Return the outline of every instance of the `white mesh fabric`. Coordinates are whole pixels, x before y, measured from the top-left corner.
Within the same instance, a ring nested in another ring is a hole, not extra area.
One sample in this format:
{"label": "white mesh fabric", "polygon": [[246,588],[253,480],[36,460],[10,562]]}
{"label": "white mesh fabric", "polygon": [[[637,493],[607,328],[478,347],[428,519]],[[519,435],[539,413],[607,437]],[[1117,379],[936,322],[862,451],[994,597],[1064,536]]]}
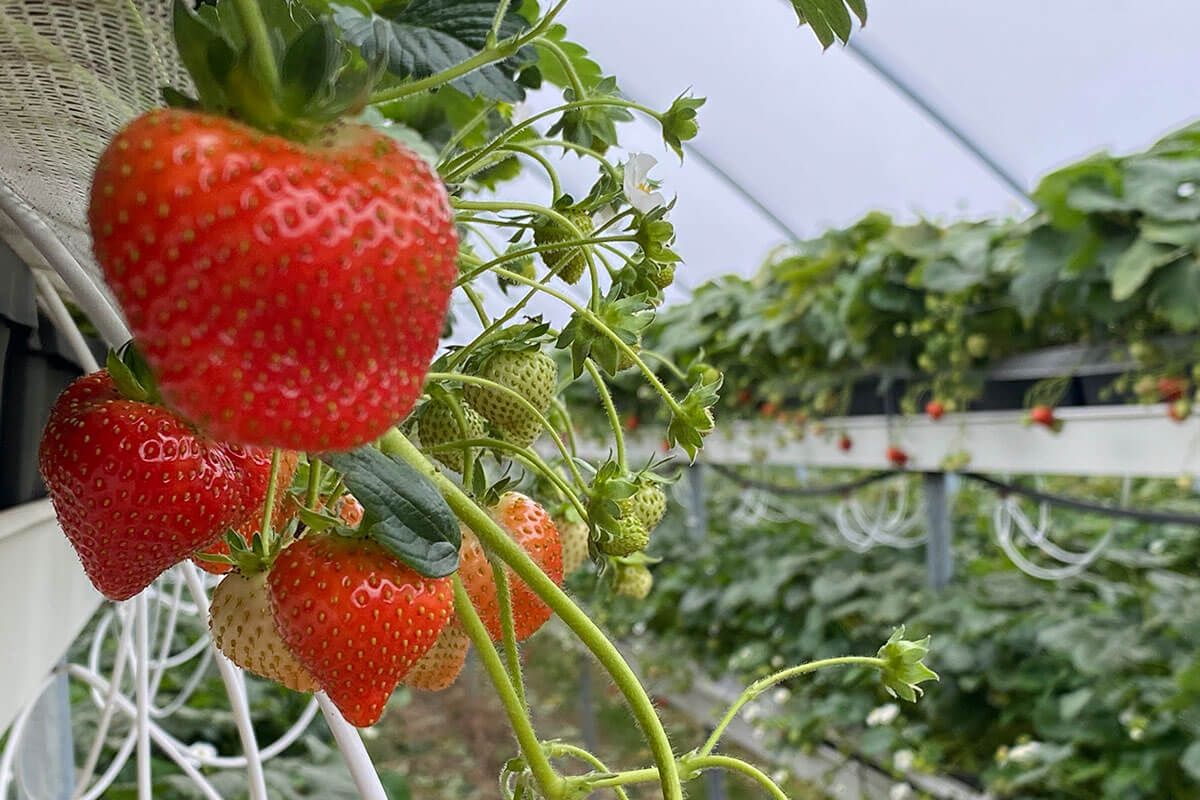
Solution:
{"label": "white mesh fabric", "polygon": [[[170,41],[171,0],[0,0],[0,180],[37,212],[80,263],[95,276],[99,272],[92,258],[86,222],[87,194],[93,167],[104,145],[125,122],[142,111],[161,103],[160,89],[167,84],[186,90],[190,85]],[[7,217],[0,216],[0,235],[36,266],[45,267]]]}

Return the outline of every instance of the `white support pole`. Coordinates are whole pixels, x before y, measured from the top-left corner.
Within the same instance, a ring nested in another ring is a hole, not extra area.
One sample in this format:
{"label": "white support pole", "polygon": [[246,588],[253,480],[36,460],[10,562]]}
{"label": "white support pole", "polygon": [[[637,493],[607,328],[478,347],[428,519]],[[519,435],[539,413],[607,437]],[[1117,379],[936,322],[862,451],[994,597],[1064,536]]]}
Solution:
{"label": "white support pole", "polygon": [[147,595],[143,592],[133,601],[135,605],[135,697],[136,705],[135,726],[137,734],[136,761],[138,800],[152,800],[149,706],[149,608]]}
{"label": "white support pole", "polygon": [[[213,658],[225,685],[246,760],[247,782],[251,800],[268,800],[261,758],[251,717],[242,673],[213,644]],[[183,561],[180,566],[182,570],[200,617],[207,622],[209,605],[207,595],[197,569],[190,561]]]}
{"label": "white support pole", "polygon": [[315,695],[329,727],[338,745],[362,800],[389,800],[379,779],[378,774],[366,750],[358,731],[343,718],[340,712],[324,692],[319,692]]}

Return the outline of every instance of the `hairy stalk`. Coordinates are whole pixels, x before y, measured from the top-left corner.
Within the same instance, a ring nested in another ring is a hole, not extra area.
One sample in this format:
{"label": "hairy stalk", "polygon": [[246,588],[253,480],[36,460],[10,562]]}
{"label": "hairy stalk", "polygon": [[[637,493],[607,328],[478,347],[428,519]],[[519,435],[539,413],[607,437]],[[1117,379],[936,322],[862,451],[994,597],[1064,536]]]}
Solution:
{"label": "hairy stalk", "polygon": [[264,505],[263,516],[260,531],[263,553],[270,553],[273,534],[272,521],[280,467],[281,453],[280,448],[273,448],[268,487]]}
{"label": "hairy stalk", "polygon": [[745,689],[738,699],[732,704],[701,748],[694,753],[695,757],[704,757],[711,753],[716,746],[724,732],[742,707],[765,691],[778,683],[828,667],[851,665],[870,666],[879,669],[887,669],[887,662],[877,657],[844,656],[815,661],[789,668],[757,680]]}
{"label": "hairy stalk", "polygon": [[[598,757],[584,749],[564,742],[548,742],[545,746],[551,758],[562,757],[569,757],[577,759],[587,764],[602,773],[613,773]],[[617,800],[629,800],[628,795],[621,786],[612,786],[611,789]],[[655,778],[658,771],[653,770]],[[569,777],[566,782],[571,783]]]}
{"label": "hairy stalk", "polygon": [[502,254],[487,262],[481,262],[470,271],[459,276],[456,280],[455,286],[464,286],[490,270],[504,263],[542,253],[592,245],[606,245],[616,242],[632,242],[637,240],[629,234],[616,236],[588,236],[542,245],[534,245]]}
{"label": "hairy stalk", "polygon": [[250,48],[253,66],[260,78],[264,79],[271,91],[273,97],[278,97],[281,83],[269,32],[259,4],[259,0],[234,0],[234,7]]}
{"label": "hairy stalk", "polygon": [[556,613],[605,668],[628,703],[652,750],[665,800],[682,800],[682,791],[677,764],[669,740],[652,702],[633,671],[617,649],[594,623],[537,565],[486,512],[481,509],[457,485],[441,474],[403,434],[394,428],[379,441],[384,451],[402,458],[434,483],[457,516],[471,528],[486,547],[512,569],[516,575]]}
{"label": "hairy stalk", "polygon": [[432,453],[436,453],[456,449],[478,447],[504,451],[528,468],[536,472],[553,485],[574,507],[583,518],[587,519],[586,510],[570,487],[568,483],[534,452],[507,441],[491,438],[480,438],[476,439],[465,439],[450,443],[441,444],[428,450]]}
{"label": "hairy stalk", "polygon": [[603,379],[592,360],[589,358],[584,360],[584,366],[596,387],[602,401],[615,441],[617,462],[623,473],[628,472],[624,434],[612,397]]}
{"label": "hairy stalk", "polygon": [[489,676],[504,707],[522,752],[544,796],[548,798],[560,797],[562,780],[555,772],[543,750],[530,721],[524,704],[514,688],[479,616],[470,600],[459,576],[455,574],[452,578],[455,611],[477,651],[481,662]]}
{"label": "hairy stalk", "polygon": [[[567,0],[559,0],[538,22],[535,26],[519,36],[503,42],[497,42],[456,65],[424,78],[416,80],[372,94],[369,101],[370,105],[381,105],[396,101],[440,86],[488,65],[515,55],[520,49],[545,33],[566,4]],[[253,0],[242,0],[242,2],[253,2]]]}
{"label": "hairy stalk", "polygon": [[725,770],[742,774],[754,780],[776,800],[789,800],[786,794],[773,780],[758,768],[747,762],[737,758],[721,755],[711,755],[702,757],[693,758],[685,757],[680,765],[686,770],[694,770],[698,771],[713,768],[721,768]]}
{"label": "hairy stalk", "polygon": [[501,624],[502,638],[509,676],[515,691],[527,713],[528,707],[515,631],[510,583],[507,576],[506,567],[502,564],[493,563],[492,568],[494,580],[496,585]]}

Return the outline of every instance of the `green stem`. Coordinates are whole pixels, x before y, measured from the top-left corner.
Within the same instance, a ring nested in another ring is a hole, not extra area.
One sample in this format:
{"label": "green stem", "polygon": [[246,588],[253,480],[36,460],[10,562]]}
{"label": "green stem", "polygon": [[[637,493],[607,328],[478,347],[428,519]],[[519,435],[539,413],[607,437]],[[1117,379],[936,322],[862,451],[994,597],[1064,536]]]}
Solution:
{"label": "green stem", "polygon": [[635,237],[627,235],[601,237],[597,236],[581,237],[563,241],[528,247],[504,253],[496,258],[486,262],[481,262],[470,271],[459,276],[456,280],[456,286],[464,286],[481,275],[503,263],[546,252],[590,245],[607,245],[614,242],[624,242],[635,241]]}
{"label": "green stem", "polygon": [[[566,4],[567,0],[562,0],[549,10],[535,26],[525,33],[511,40],[488,47],[456,65],[424,78],[373,93],[368,101],[369,105],[378,105],[392,102],[445,84],[490,64],[513,56],[524,46],[540,36],[550,27],[554,19]],[[242,0],[242,2],[252,2],[252,0]]]}
{"label": "green stem", "polygon": [[545,49],[555,58],[567,76],[576,99],[584,99],[588,94],[572,62],[565,52],[554,42],[547,39],[541,39],[535,43],[535,46]]}
{"label": "green stem", "polygon": [[553,485],[574,506],[576,511],[586,520],[587,516],[586,510],[564,479],[559,475],[535,452],[501,439],[489,438],[480,438],[476,439],[465,439],[445,443],[428,449],[432,453],[443,452],[448,450],[478,447],[504,451],[509,453],[517,460],[530,469],[536,472]]}
{"label": "green stem", "polygon": [[281,453],[280,448],[273,448],[268,485],[264,504],[263,515],[260,531],[263,551],[262,555],[270,553],[273,534],[272,521],[280,467]]}
{"label": "green stem", "polygon": [[625,785],[637,783],[645,783],[658,780],[658,769],[653,767],[614,773],[601,777],[589,778],[585,777],[584,782],[591,788],[614,788]]}
{"label": "green stem", "polygon": [[722,768],[732,772],[740,773],[754,780],[776,800],[789,800],[786,794],[772,779],[758,768],[740,759],[722,755],[710,755],[702,757],[692,758],[686,757],[682,759],[681,767],[686,770],[700,770],[712,768]]}
{"label": "green stem", "polygon": [[662,114],[644,105],[614,97],[598,97],[581,99],[561,104],[533,115],[506,130],[486,145],[461,154],[444,166],[443,175],[451,183],[457,174],[503,145],[535,122],[560,113],[581,108],[600,106],[620,107],[639,111],[661,122]]}
{"label": "green stem", "polygon": [[449,155],[470,133],[487,119],[488,115],[497,109],[499,102],[493,102],[483,108],[465,125],[457,130],[450,138],[440,151],[438,157],[439,175],[441,166]]}
{"label": "green stem", "polygon": [[[599,758],[585,749],[563,742],[551,742],[546,745],[551,758],[560,757],[572,757],[587,764],[602,773],[609,773],[613,772]],[[611,789],[618,800],[629,800],[628,795],[621,786],[606,787]],[[651,769],[653,776],[649,780],[657,779],[657,769]],[[572,781],[567,778],[568,783]]]}
{"label": "green stem", "polygon": [[525,695],[523,678],[516,638],[510,585],[505,565],[495,562],[492,567],[500,614],[502,639],[510,680],[524,708],[528,711],[528,703]]}
{"label": "green stem", "polygon": [[650,357],[655,359],[682,381],[687,382],[687,375],[668,357],[653,350],[642,347],[640,353],[644,357]]}
{"label": "green stem", "polygon": [[535,149],[519,144],[509,143],[502,149],[509,151],[523,154],[537,162],[545,171],[551,184],[552,196],[552,202],[557,200],[563,193],[558,175],[548,159]]}
{"label": "green stem", "polygon": [[665,800],[682,800],[682,791],[677,764],[669,740],[652,702],[633,671],[617,649],[594,623],[497,523],[454,483],[439,473],[412,443],[394,428],[380,442],[383,451],[401,457],[435,484],[457,516],[471,528],[486,547],[512,569],[516,575],[555,612],[606,669],[628,703],[635,718],[649,742],[655,761]]}
{"label": "green stem", "polygon": [[497,6],[493,19],[492,24],[486,39],[486,46],[490,47],[495,45],[506,13],[510,4],[510,0],[500,0]]}
{"label": "green stem", "polygon": [[487,314],[482,300],[474,289],[469,285],[464,284],[462,287],[473,307],[481,323],[485,328],[490,324],[490,320]]}
{"label": "green stem", "polygon": [[259,4],[259,0],[234,0],[233,5],[244,32],[250,51],[255,70],[271,91],[272,98],[279,98],[281,83],[273,48],[271,44],[269,32]]}
{"label": "green stem", "polygon": [[565,461],[575,481],[581,486],[585,486],[586,482],[578,470],[566,445],[550,423],[549,419],[522,395],[509,387],[484,378],[457,373],[432,372],[427,374],[427,380],[435,381],[439,380],[452,381],[481,386],[506,395],[518,403],[527,411],[534,414],[543,427],[548,432]]}
{"label": "green stem", "polygon": [[590,358],[584,359],[584,365],[597,389],[609,421],[615,440],[617,462],[623,473],[628,472],[626,453],[623,431],[617,411],[613,402],[611,394],[597,368]]}
{"label": "green stem", "polygon": [[732,704],[705,743],[694,755],[701,757],[710,754],[729,725],[744,706],[769,688],[789,679],[814,672],[823,668],[836,666],[855,665],[870,666],[879,669],[887,669],[887,662],[880,658],[857,656],[844,656],[815,661],[789,668],[765,677],[756,681],[746,688],[736,701]]}
{"label": "green stem", "polygon": [[[460,437],[466,437],[468,429],[465,413],[462,404],[456,396],[451,396],[451,412],[454,417]],[[462,475],[464,485],[471,486],[471,480],[475,465],[476,453],[475,448],[467,447],[463,453],[463,468]]]}
{"label": "green stem", "polygon": [[522,701],[510,681],[498,654],[458,575],[454,574],[452,578],[455,611],[467,634],[476,648],[480,660],[489,676],[504,707],[522,752],[544,796],[551,798],[560,797],[562,780],[554,771],[540,744]]}
{"label": "green stem", "polygon": [[311,457],[309,459],[309,471],[305,497],[305,507],[311,510],[315,510],[318,502],[322,469],[322,462],[318,459]]}

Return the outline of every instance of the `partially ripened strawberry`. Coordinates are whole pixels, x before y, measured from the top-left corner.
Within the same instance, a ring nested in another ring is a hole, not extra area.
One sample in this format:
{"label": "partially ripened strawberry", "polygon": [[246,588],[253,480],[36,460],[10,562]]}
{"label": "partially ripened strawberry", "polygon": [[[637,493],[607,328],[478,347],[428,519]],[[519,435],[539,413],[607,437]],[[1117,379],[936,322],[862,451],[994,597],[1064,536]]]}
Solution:
{"label": "partially ripened strawberry", "polygon": [[[295,515],[297,508],[288,491],[298,464],[298,454],[293,451],[282,451],[281,456],[275,503],[271,524],[275,531],[282,531]],[[263,506],[252,511],[241,523],[233,529],[243,542],[250,542],[255,534],[260,532],[262,526]],[[190,560],[202,569],[212,574],[227,574],[233,569],[232,564],[209,560],[193,555]],[[204,554],[227,556],[231,553],[229,544],[223,536],[215,541],[211,546],[204,548]],[[265,483],[262,491],[265,497]]]}
{"label": "partially ripened strawberry", "polygon": [[888,461],[894,466],[898,468],[903,468],[909,463],[909,455],[901,448],[894,445],[886,447],[885,455]]}
{"label": "partially ripened strawberry", "polygon": [[[551,517],[538,503],[520,493],[508,492],[502,496],[496,506],[490,510],[491,515],[555,583],[561,585],[563,578],[562,548],[559,534]],[[502,634],[498,595],[491,564],[480,542],[470,530],[464,528],[460,558],[459,575],[473,604],[493,640],[499,640]],[[534,634],[551,616],[551,610],[510,568],[505,567],[510,589],[516,636],[519,642]]]}
{"label": "partially ripened strawberry", "polygon": [[99,160],[92,184],[89,219],[95,254],[169,405],[220,440],[312,451],[346,450],[378,437],[412,410],[438,344],[456,270],[457,242],[445,187],[423,159],[388,136],[357,124],[336,125],[324,139],[305,144],[264,133],[227,118],[184,110],[155,110],[135,119],[115,137]]}
{"label": "partially ripened strawberry", "polygon": [[402,681],[406,687],[427,691],[442,691],[454,683],[463,670],[470,644],[470,640],[465,632],[459,625],[449,624],[442,631],[434,645],[423,657],[416,662]]}
{"label": "partially ripened strawberry", "polygon": [[452,613],[452,591],[449,579],[423,577],[371,540],[331,534],[309,534],[281,551],[268,576],[273,616],[284,643],[317,680],[347,720],[357,726],[369,726],[377,722],[394,688],[413,666],[433,646]]}
{"label": "partially ripened strawberry", "polygon": [[[544,414],[549,407],[556,388],[558,372],[556,363],[549,356],[537,349],[497,350],[485,359],[479,369],[479,376],[515,392]],[[522,404],[508,393],[484,386],[467,385],[464,390],[467,399],[480,414],[495,425],[504,430],[522,430],[538,423],[537,418]]]}
{"label": "partially ripened strawberry", "polygon": [[137,594],[166,569],[214,541],[264,503],[271,458],[268,450],[223,444],[207,439],[166,408],[122,397],[106,369],[72,382],[54,405],[40,445],[38,464],[61,526],[75,548],[90,580],[104,596],[119,601]]}
{"label": "partially ripened strawberry", "polygon": [[272,614],[265,572],[246,576],[236,572],[226,576],[213,590],[209,624],[214,643],[223,654],[240,667],[299,692],[311,692],[320,689],[318,682],[287,648],[278,631]]}
{"label": "partially ripened strawberry", "polygon": [[1165,402],[1173,402],[1182,398],[1188,387],[1187,380],[1179,376],[1163,376],[1158,379],[1156,383],[1157,391],[1161,400]]}
{"label": "partially ripened strawberry", "polygon": [[942,402],[936,400],[932,400],[926,404],[925,409],[926,414],[931,420],[936,421],[940,419],[944,415],[946,408]]}

